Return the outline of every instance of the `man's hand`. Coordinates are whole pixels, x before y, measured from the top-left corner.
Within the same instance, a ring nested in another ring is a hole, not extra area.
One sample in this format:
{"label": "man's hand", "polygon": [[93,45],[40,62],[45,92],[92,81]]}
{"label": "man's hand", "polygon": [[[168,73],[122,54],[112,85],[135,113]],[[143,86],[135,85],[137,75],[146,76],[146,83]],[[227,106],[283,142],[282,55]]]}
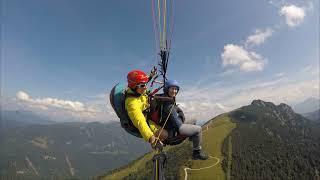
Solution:
{"label": "man's hand", "polygon": [[154,144],[156,140],[156,137],[153,135],[152,135],[149,140],[149,141],[150,144]]}
{"label": "man's hand", "polygon": [[159,139],[157,142],[157,139],[154,135],[150,137],[149,142],[150,143],[152,148],[156,150],[162,150],[163,146],[163,144]]}

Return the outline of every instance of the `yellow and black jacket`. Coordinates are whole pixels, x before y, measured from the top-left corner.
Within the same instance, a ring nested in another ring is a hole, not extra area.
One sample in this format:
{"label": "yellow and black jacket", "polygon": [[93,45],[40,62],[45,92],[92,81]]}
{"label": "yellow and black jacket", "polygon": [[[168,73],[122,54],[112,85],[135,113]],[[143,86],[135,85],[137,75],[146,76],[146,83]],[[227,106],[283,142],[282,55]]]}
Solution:
{"label": "yellow and black jacket", "polygon": [[151,136],[155,135],[154,134],[148,124],[147,116],[146,112],[150,106],[148,102],[148,95],[147,93],[141,94],[142,95],[136,93],[128,87],[125,103],[125,108],[129,117],[131,120],[134,126],[138,129],[144,140],[148,142]]}

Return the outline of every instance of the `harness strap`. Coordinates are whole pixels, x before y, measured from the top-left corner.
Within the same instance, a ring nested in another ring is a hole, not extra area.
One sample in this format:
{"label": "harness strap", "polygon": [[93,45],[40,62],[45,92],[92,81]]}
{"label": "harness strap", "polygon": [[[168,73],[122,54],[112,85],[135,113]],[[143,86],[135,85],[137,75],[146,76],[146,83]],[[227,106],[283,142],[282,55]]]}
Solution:
{"label": "harness strap", "polygon": [[155,145],[156,144],[157,144],[159,140],[159,138],[168,120],[171,114],[173,109],[175,106],[175,101],[173,105],[174,106],[172,106],[168,115],[162,127],[161,128],[160,132],[157,138],[156,139]]}

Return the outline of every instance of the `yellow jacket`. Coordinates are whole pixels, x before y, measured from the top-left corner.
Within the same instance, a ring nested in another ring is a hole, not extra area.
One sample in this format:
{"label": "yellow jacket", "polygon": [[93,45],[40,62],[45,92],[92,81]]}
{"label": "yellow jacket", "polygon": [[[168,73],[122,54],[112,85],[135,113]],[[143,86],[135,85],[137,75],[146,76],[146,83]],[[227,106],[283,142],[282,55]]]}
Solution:
{"label": "yellow jacket", "polygon": [[146,114],[142,113],[150,106],[148,102],[148,96],[146,93],[139,96],[138,96],[132,94],[136,94],[129,88],[128,87],[127,93],[127,97],[125,101],[125,107],[127,111],[128,115],[136,128],[138,128],[139,132],[140,132],[144,140],[148,142],[150,138],[150,137],[154,135],[149,126],[148,126]]}

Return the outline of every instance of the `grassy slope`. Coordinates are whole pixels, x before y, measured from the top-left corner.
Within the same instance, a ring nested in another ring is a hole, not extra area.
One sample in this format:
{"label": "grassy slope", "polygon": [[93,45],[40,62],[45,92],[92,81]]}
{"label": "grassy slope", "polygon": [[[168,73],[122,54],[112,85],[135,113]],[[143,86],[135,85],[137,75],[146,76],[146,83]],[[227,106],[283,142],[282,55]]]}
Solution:
{"label": "grassy slope", "polygon": [[[107,180],[112,179],[116,180],[121,179],[150,179],[152,176],[153,165],[152,162],[152,158],[155,154],[155,152],[150,152],[136,160],[132,162],[126,166],[110,171],[103,175],[97,177],[97,179]],[[176,179],[177,175],[177,171],[179,171],[179,167],[183,166],[189,159],[192,151],[191,143],[185,140],[182,144],[174,146],[168,146],[164,148],[164,151],[167,155],[167,159],[165,169],[167,179]]]}
{"label": "grassy slope", "polygon": [[[220,159],[220,163],[217,165],[211,168],[198,171],[188,171],[188,179],[225,179],[225,174],[221,166],[221,162],[223,158],[221,150],[222,144],[224,140],[236,125],[235,123],[232,123],[230,119],[225,115],[217,116],[213,121],[204,125],[203,130],[203,147],[206,152],[211,156],[216,157]],[[129,174],[150,174],[145,172],[147,166],[150,167],[150,162],[155,152],[151,152],[136,160],[124,167],[111,171],[104,175],[98,177],[98,179],[108,180],[111,179],[121,179],[128,178]],[[200,168],[212,165],[217,161],[215,159],[211,159],[204,161],[193,161],[190,157],[190,153],[186,157],[187,152],[179,152],[184,149],[191,151],[191,142],[186,141],[180,145],[171,147],[166,147],[165,150],[170,158],[171,152],[175,150],[177,156],[182,156],[185,160],[185,166],[181,166],[178,177],[184,177],[184,167],[196,168]],[[170,161],[169,159],[167,166],[171,166]],[[181,163],[176,162],[176,165]]]}
{"label": "grassy slope", "polygon": [[[206,152],[211,156],[216,157],[220,159],[220,163],[212,168],[195,171],[188,171],[188,180],[195,179],[225,179],[226,177],[225,173],[222,168],[221,163],[223,156],[221,150],[223,142],[228,135],[236,126],[236,124],[231,122],[228,116],[224,115],[219,116],[213,121],[206,125],[210,126],[207,131],[205,126],[204,128],[203,139],[204,144],[203,147]],[[194,168],[195,169],[209,166],[215,163],[217,161],[214,159],[210,159],[205,161],[192,161],[192,164],[190,168]]]}
{"label": "grassy slope", "polygon": [[153,152],[150,152],[136,160],[132,162],[126,166],[123,167],[112,171],[105,176],[103,175],[97,178],[102,180],[117,179],[122,179],[126,177],[131,173],[135,173],[139,171],[143,171],[145,169],[145,165],[146,165],[148,161],[152,160],[153,155],[154,157],[155,152],[151,151]]}

